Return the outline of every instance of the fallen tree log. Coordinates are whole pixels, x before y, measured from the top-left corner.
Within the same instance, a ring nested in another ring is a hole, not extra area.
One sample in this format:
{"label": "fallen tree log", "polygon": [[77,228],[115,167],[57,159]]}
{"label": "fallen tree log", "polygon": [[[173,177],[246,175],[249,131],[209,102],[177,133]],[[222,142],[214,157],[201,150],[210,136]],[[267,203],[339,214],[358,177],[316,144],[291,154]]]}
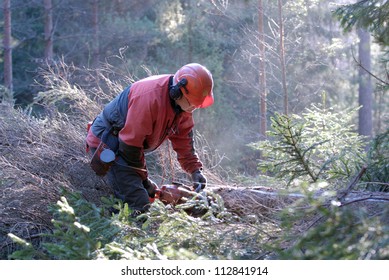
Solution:
{"label": "fallen tree log", "polygon": [[213,188],[213,191],[218,194],[223,198],[225,205],[229,210],[240,215],[250,215],[269,216],[291,205],[298,200],[311,198],[312,199],[316,199],[323,198],[323,204],[327,204],[334,203],[341,207],[356,203],[389,203],[389,193],[364,191],[349,191],[345,194],[339,197],[336,192],[329,193],[327,190],[318,191],[312,194],[295,192],[291,192],[286,190],[280,190],[263,187],[240,187],[222,186],[224,187]]}

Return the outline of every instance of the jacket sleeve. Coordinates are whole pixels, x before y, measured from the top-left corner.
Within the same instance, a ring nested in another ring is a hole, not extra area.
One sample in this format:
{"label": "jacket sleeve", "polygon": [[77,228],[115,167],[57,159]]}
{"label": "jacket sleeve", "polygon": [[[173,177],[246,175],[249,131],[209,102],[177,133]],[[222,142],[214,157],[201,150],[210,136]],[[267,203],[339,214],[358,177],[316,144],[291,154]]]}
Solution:
{"label": "jacket sleeve", "polygon": [[194,147],[193,130],[194,124],[193,119],[191,114],[185,114],[181,120],[179,124],[177,133],[169,136],[169,140],[171,141],[173,149],[177,152],[177,158],[183,170],[190,174],[192,174],[194,171],[202,169],[203,165],[199,159]]}

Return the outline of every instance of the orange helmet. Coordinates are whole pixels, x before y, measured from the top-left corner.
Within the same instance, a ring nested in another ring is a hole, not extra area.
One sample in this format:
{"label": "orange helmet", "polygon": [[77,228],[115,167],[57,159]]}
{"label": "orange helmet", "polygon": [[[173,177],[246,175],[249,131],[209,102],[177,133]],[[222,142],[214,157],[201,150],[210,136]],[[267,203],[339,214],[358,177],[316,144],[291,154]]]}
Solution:
{"label": "orange helmet", "polygon": [[175,84],[185,78],[187,82],[185,86],[183,86],[182,92],[191,104],[199,108],[204,108],[210,106],[214,103],[213,92],[213,80],[212,75],[208,69],[201,65],[196,63],[190,63],[182,67],[175,73],[174,78]]}

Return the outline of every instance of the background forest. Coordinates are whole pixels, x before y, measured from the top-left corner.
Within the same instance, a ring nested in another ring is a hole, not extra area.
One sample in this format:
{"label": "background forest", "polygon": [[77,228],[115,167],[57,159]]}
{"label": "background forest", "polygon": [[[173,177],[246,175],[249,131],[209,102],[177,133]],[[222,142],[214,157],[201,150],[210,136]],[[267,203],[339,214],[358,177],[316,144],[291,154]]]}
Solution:
{"label": "background forest", "polygon": [[[39,70],[45,66],[47,60],[62,61],[77,68],[93,69],[108,64],[114,69],[109,77],[125,86],[129,79],[138,79],[154,73],[174,73],[180,66],[193,61],[204,64],[212,71],[215,81],[215,106],[209,109],[196,112],[197,129],[213,146],[227,156],[222,164],[252,175],[256,173],[255,156],[252,150],[246,148],[246,144],[260,139],[260,90],[260,59],[258,21],[258,1],[149,1],[51,1],[51,9],[44,6],[42,1],[15,1],[11,5],[12,19],[13,95],[18,105],[30,104],[41,89]],[[358,37],[355,32],[345,34],[331,13],[337,6],[336,1],[284,1],[281,11],[275,1],[263,1],[263,17],[267,103],[267,120],[277,112],[284,112],[284,92],[288,94],[288,113],[299,113],[310,104],[325,102],[327,107],[335,107],[340,111],[358,106]],[[384,132],[387,117],[387,102],[383,90],[376,90],[373,100],[374,133]],[[383,50],[373,43],[371,49],[372,73],[385,78],[385,69],[381,63]],[[72,84],[92,88],[101,86],[102,81],[85,81],[75,73],[70,77]],[[281,64],[280,39],[280,11],[282,16],[284,65]],[[48,27],[49,18],[52,25]]]}
{"label": "background forest", "polygon": [[[45,171],[30,171],[47,181],[48,173],[61,159],[62,146],[52,139],[45,138],[48,132],[62,133],[75,157],[59,166],[69,168],[69,161],[85,162],[77,146],[82,146],[83,128],[106,103],[129,83],[152,74],[173,73],[185,63],[198,62],[208,67],[213,74],[215,103],[212,107],[194,112],[199,153],[206,164],[211,188],[226,184],[241,187],[265,186],[272,189],[297,191],[306,198],[302,201],[267,198],[265,207],[231,209],[232,202],[224,204],[216,192],[211,194],[218,203],[206,205],[209,214],[201,223],[214,223],[213,216],[228,225],[210,233],[201,224],[187,218],[185,211],[173,214],[157,202],[152,209],[144,233],[135,236],[135,240],[128,240],[117,232],[134,230],[132,221],[126,220],[129,210],[122,205],[120,214],[114,222],[106,217],[91,225],[91,215],[106,215],[65,187],[67,199],[63,196],[56,207],[53,239],[63,240],[57,247],[49,243],[43,253],[29,247],[14,258],[140,258],[198,258],[389,258],[388,226],[382,222],[388,214],[381,204],[343,210],[336,206],[367,200],[387,201],[389,156],[387,146],[389,117],[387,31],[388,2],[380,0],[363,1],[277,0],[146,0],[140,1],[104,0],[1,0],[3,11],[0,24],[3,47],[0,51],[1,85],[0,97],[2,101],[21,111],[4,107],[0,125],[4,137],[1,143],[3,171],[0,186],[11,186],[11,177],[6,170],[27,172],[31,166],[11,165],[17,156],[6,153],[14,144],[24,150],[23,141],[10,141],[12,132],[28,131],[29,136],[57,149],[53,158],[46,158],[50,151],[39,150]],[[53,185],[80,184],[80,190],[88,183],[85,178],[76,178],[73,168],[69,172],[71,179],[53,170]],[[181,223],[191,228],[200,236],[196,242],[185,235],[171,236],[167,229],[183,230]],[[1,232],[5,235],[10,231],[26,236],[10,222],[3,222]],[[73,244],[62,231],[64,223],[69,227],[67,232],[78,236],[77,244]],[[373,191],[368,200],[350,192],[355,191]],[[166,170],[159,169],[171,159],[168,155],[155,170],[166,175]],[[4,237],[2,249],[11,251],[9,238]],[[210,242],[205,236],[212,238],[214,247],[201,247]],[[232,253],[227,243],[232,241],[237,245]],[[41,225],[38,231],[39,232],[53,231]],[[14,235],[13,242],[27,244]],[[85,251],[69,250],[80,245]],[[25,114],[32,119],[30,123],[24,121]],[[308,233],[296,242],[302,231]],[[166,247],[166,244],[177,244],[177,248]],[[346,8],[341,4],[357,3]],[[233,224],[240,234],[230,228]],[[231,197],[221,196],[228,201]]]}

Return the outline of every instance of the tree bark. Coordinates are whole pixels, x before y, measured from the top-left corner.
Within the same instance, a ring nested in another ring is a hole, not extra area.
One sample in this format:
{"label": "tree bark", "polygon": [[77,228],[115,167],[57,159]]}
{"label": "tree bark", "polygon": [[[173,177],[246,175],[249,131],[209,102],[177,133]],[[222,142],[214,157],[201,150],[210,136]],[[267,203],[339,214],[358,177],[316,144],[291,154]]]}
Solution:
{"label": "tree bark", "polygon": [[[188,61],[193,61],[193,39],[192,41],[193,35],[193,15],[190,15],[189,14],[188,26],[187,24],[188,32]],[[187,0],[185,1],[186,5],[185,5],[189,12],[191,14],[192,6],[191,0]]]}
{"label": "tree bark", "polygon": [[266,74],[265,70],[266,56],[265,44],[264,27],[264,17],[263,4],[262,0],[258,0],[258,27],[259,37],[258,41],[259,47],[259,85],[260,93],[259,91],[260,97],[260,137],[264,140],[266,137],[267,125],[267,97]]}
{"label": "tree bark", "polygon": [[287,115],[289,110],[288,107],[288,94],[286,82],[286,77],[285,56],[284,35],[283,19],[282,10],[282,0],[278,0],[279,23],[280,48],[280,52],[279,57],[280,55],[281,70],[282,80],[282,84],[284,99],[284,114]]}
{"label": "tree bark", "polygon": [[13,84],[12,61],[12,55],[11,28],[11,7],[10,0],[4,0],[3,4],[4,22],[4,35],[3,39],[4,53],[4,85],[10,92],[11,95],[13,91]]}
{"label": "tree bark", "polygon": [[52,5],[52,0],[44,0],[45,21],[44,25],[45,43],[45,51],[44,56],[45,54],[45,60],[50,63],[53,59],[53,21],[52,10],[53,12]]}
{"label": "tree bark", "polygon": [[368,136],[370,138],[372,135],[373,130],[372,111],[372,103],[373,89],[372,85],[370,71],[371,73],[371,65],[370,42],[370,35],[367,31],[362,29],[358,29],[358,35],[360,40],[359,45],[359,58],[361,67],[359,69],[359,105],[362,106],[359,112],[359,124],[358,131],[360,135]]}
{"label": "tree bark", "polygon": [[100,53],[99,30],[99,0],[93,0],[93,9],[92,7],[93,13],[93,28],[94,32],[93,49],[93,65],[96,69],[97,68],[100,61]]}

